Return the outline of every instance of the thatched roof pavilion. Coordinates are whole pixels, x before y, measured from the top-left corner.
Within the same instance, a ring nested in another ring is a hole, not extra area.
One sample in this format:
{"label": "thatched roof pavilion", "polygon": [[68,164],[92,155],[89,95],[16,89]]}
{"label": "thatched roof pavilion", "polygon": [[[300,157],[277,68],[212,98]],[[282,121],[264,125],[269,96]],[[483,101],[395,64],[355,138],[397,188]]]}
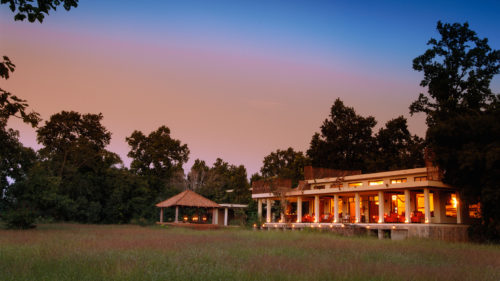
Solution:
{"label": "thatched roof pavilion", "polygon": [[208,208],[213,208],[215,213],[217,208],[221,208],[221,206],[213,201],[210,200],[190,190],[186,190],[166,200],[155,205],[160,208],[160,223],[164,222],[163,221],[163,208],[170,207],[176,207],[175,218],[175,222],[178,222],[179,206],[189,207]]}

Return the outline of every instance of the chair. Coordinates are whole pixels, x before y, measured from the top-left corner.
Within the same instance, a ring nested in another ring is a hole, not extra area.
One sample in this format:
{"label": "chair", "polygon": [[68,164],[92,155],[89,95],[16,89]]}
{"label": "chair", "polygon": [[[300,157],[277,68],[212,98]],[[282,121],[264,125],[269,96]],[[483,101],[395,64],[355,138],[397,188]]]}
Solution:
{"label": "chair", "polygon": [[414,223],[422,223],[424,221],[425,217],[425,216],[422,212],[418,211],[414,211],[411,216],[411,222]]}

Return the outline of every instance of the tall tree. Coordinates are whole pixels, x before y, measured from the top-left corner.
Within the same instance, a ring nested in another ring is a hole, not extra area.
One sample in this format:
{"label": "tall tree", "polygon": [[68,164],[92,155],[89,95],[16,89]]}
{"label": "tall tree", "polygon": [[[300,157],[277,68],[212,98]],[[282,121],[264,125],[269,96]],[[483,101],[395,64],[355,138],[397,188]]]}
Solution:
{"label": "tall tree", "polygon": [[264,158],[263,165],[260,170],[263,177],[274,177],[274,176],[282,178],[291,179],[293,186],[297,185],[299,181],[304,179],[304,166],[309,165],[310,160],[300,151],[296,151],[291,147],[283,151],[279,149],[274,152],[272,152]]}
{"label": "tall tree", "polygon": [[317,133],[313,135],[307,154],[310,158],[313,166],[338,169],[355,169],[366,170],[367,166],[365,162],[366,155],[373,150],[373,142],[372,131],[376,123],[375,118],[371,116],[365,117],[358,115],[352,107],[347,107],[340,99],[336,99],[331,108],[330,117],[324,121],[321,127],[321,134]]}
{"label": "tall tree", "polygon": [[375,140],[375,149],[373,155],[366,158],[369,165],[369,171],[373,172],[422,167],[425,165],[423,154],[424,148],[424,140],[416,135],[411,135],[407,126],[407,119],[401,116],[387,122],[384,128],[380,128],[374,138]]}
{"label": "tall tree", "polygon": [[443,181],[459,188],[467,202],[481,202],[482,214],[481,224],[477,226],[475,233],[489,239],[500,241],[500,189],[498,184],[500,180],[500,108],[500,96],[491,91],[490,82],[500,69],[500,51],[491,49],[486,38],[480,39],[474,31],[469,29],[468,23],[445,24],[438,22],[437,29],[441,37],[439,40],[432,38],[428,43],[431,47],[422,55],[413,60],[413,69],[425,73],[420,85],[428,89],[427,94],[421,93],[416,101],[411,104],[410,109],[411,113],[424,112],[427,116],[428,131],[425,139],[435,154],[435,162],[442,169],[444,176]]}
{"label": "tall tree", "polygon": [[198,159],[196,159],[190,171],[187,176],[187,178],[188,188],[191,190],[196,191],[202,187],[205,183],[207,179],[210,168],[206,165],[205,161]]}

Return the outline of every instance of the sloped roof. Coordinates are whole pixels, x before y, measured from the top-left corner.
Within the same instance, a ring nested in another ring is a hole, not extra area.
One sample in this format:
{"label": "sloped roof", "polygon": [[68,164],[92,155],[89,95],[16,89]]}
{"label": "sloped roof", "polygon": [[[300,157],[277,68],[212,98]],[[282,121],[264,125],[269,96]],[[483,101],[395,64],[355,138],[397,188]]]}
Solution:
{"label": "sloped roof", "polygon": [[220,205],[204,197],[190,190],[186,190],[166,200],[156,204],[156,207],[160,207],[183,206],[196,207],[213,208],[220,208]]}

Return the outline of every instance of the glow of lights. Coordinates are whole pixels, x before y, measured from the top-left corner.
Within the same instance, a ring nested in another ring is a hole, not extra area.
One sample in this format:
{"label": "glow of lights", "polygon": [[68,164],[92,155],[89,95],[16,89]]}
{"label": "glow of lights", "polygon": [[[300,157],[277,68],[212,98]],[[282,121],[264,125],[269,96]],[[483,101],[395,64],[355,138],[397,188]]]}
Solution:
{"label": "glow of lights", "polygon": [[333,224],[330,224],[330,228],[333,228]]}
{"label": "glow of lights", "polygon": [[458,202],[456,198],[457,197],[452,197],[451,204],[452,202],[453,208],[457,208]]}
{"label": "glow of lights", "polygon": [[397,196],[396,195],[392,195],[392,199],[393,201],[397,200]]}
{"label": "glow of lights", "polygon": [[407,219],[405,219],[405,223],[409,223],[409,220]]}
{"label": "glow of lights", "polygon": [[425,222],[425,223],[429,223],[429,221],[426,217]]}
{"label": "glow of lights", "polygon": [[368,229],[370,229],[370,226],[365,227]]}
{"label": "glow of lights", "polygon": [[295,228],[295,224],[292,224],[292,228]]}
{"label": "glow of lights", "polygon": [[382,219],[380,219],[379,218],[378,223],[382,223]]}
{"label": "glow of lights", "polygon": [[346,226],[343,224],[340,226],[343,228]]}
{"label": "glow of lights", "polygon": [[377,181],[369,181],[369,185],[371,186],[382,185],[384,183],[383,180],[379,180]]}
{"label": "glow of lights", "polygon": [[396,226],[392,226],[392,229],[396,229]]}
{"label": "glow of lights", "polygon": [[321,226],[323,225],[318,225],[319,228],[323,227]]}
{"label": "glow of lights", "polygon": [[258,226],[255,224],[253,224],[253,228],[256,228]]}

